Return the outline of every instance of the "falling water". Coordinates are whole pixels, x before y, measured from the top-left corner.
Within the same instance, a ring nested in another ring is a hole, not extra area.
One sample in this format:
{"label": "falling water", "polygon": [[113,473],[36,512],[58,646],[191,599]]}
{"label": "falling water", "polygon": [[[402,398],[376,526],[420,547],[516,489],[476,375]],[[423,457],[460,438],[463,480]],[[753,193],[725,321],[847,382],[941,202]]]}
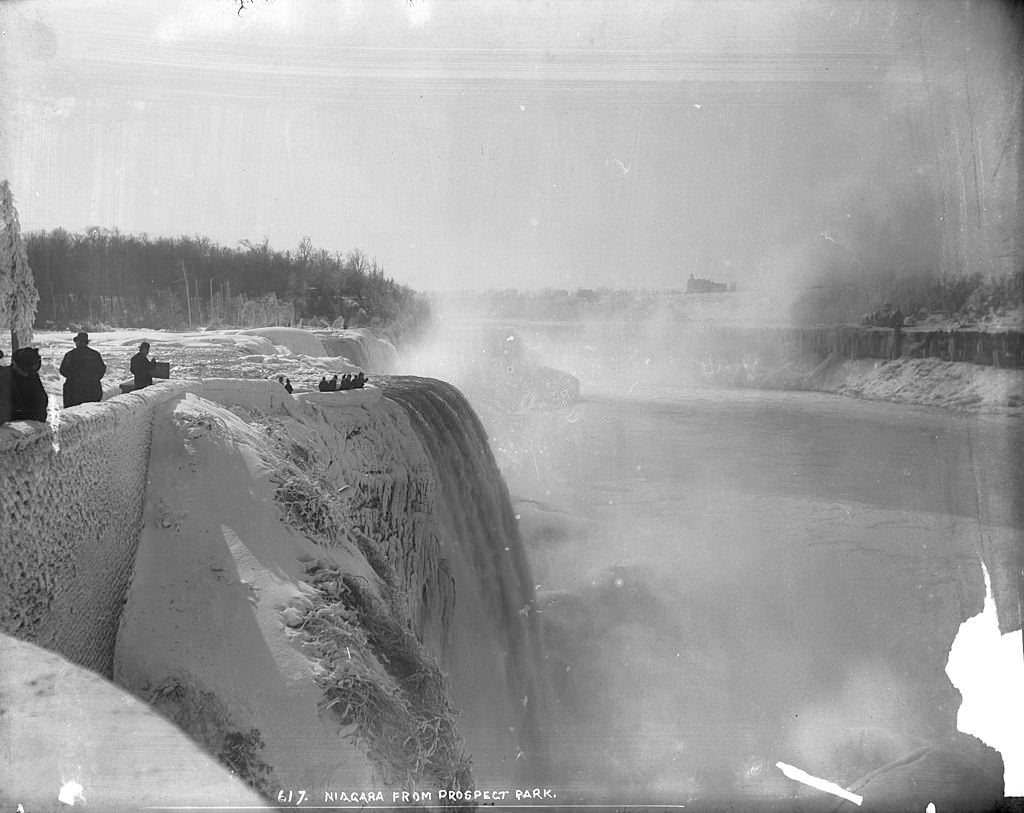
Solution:
{"label": "falling water", "polygon": [[[478,596],[484,617],[471,620],[476,628],[488,627],[496,638],[490,642],[503,660],[507,695],[514,698],[516,777],[536,776],[543,762],[541,719],[543,705],[538,624],[534,609],[534,586],[506,485],[499,472],[483,426],[459,390],[440,380],[412,377],[393,377],[380,382],[386,398],[404,409],[438,476],[437,510],[451,546],[444,553],[450,561],[456,585],[456,616],[463,615]],[[452,682],[458,698],[460,684],[464,695],[483,690],[489,697],[476,699],[492,705],[502,704],[494,686],[469,688],[470,680],[460,664],[467,665],[471,645],[456,633],[453,646],[464,650],[453,658]],[[496,731],[483,731],[481,737],[497,736]],[[478,781],[490,778],[477,769]],[[483,742],[485,748],[497,743]]]}

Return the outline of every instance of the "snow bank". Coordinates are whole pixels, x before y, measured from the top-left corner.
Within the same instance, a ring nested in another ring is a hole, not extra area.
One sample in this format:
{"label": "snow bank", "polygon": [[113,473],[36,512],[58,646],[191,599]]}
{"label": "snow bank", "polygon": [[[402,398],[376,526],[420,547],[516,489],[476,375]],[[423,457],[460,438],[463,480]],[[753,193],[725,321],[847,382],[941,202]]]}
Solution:
{"label": "snow bank", "polygon": [[886,362],[872,362],[868,360],[845,362],[837,369],[829,372],[823,383],[837,393],[856,397],[897,401],[988,412],[1019,411],[1024,404],[1024,371],[930,358],[916,359],[901,358]]}
{"label": "snow bank", "polygon": [[[322,342],[310,332],[299,328],[281,327],[268,327],[241,331],[236,335],[240,338],[247,336],[259,337],[266,340],[272,345],[285,347],[292,353],[297,355],[318,356],[332,355],[326,351]],[[252,350],[251,353],[260,353],[265,351],[257,350]]]}
{"label": "snow bank", "polygon": [[[0,537],[8,566],[0,576],[5,630],[124,683],[264,793],[276,784],[294,787],[462,786],[471,781],[448,697],[452,696],[481,781],[509,785],[538,752],[537,618],[531,613],[533,589],[506,492],[479,422],[457,390],[441,382],[401,378],[358,390],[290,395],[275,381],[214,379],[160,383],[140,392],[62,412],[58,429],[21,423],[0,428],[0,509],[10,518]],[[366,687],[393,704],[394,718],[380,731],[375,716],[352,713]],[[349,652],[362,670],[356,683],[347,682]],[[454,676],[450,689],[438,665]]]}
{"label": "snow bank", "polygon": [[76,800],[93,810],[122,810],[169,804],[262,807],[262,800],[153,709],[87,669],[76,666],[57,654],[0,634],[0,694],[4,699],[4,719],[0,763],[0,809],[50,810],[57,807],[58,791],[80,789]]}
{"label": "snow bank", "polygon": [[[516,752],[535,755],[529,735],[538,700],[532,590],[505,490],[476,419],[457,392],[439,382],[389,384],[389,398],[373,385],[364,389],[290,397],[274,381],[209,381],[168,405],[156,417],[144,524],[135,573],[117,640],[116,680],[161,708],[209,749],[216,752],[227,737],[247,736],[252,744],[249,779],[257,787],[381,787],[407,783],[402,769],[420,786],[468,786],[468,773],[451,710],[436,701],[450,692],[428,653],[453,676],[452,694],[483,781],[510,782],[525,762]],[[390,735],[375,728],[379,714],[358,731],[361,749],[340,738],[359,726],[360,685],[381,697],[405,697],[399,707],[429,725],[401,733],[405,711],[395,711]],[[344,603],[351,589],[339,587],[346,578],[370,591],[361,611]],[[402,655],[381,648],[381,629],[391,629]],[[426,674],[439,688],[429,700],[417,692]],[[414,675],[402,676],[403,662],[420,661]],[[329,643],[345,640],[340,665]],[[342,684],[331,684],[328,675],[345,674]],[[431,756],[421,761],[409,748]]]}
{"label": "snow bank", "polygon": [[716,385],[820,391],[876,400],[886,400],[982,412],[1020,412],[1024,406],[1024,370],[1021,366],[1023,340],[1019,330],[996,331],[908,329],[903,336],[901,355],[896,353],[894,330],[851,326],[754,328],[718,325],[702,334],[695,348],[702,379]]}
{"label": "snow bank", "polygon": [[752,358],[741,364],[716,366],[705,370],[705,379],[711,384],[757,388],[820,391],[873,400],[883,400],[978,412],[1012,414],[1024,414],[1024,371],[930,358],[899,358],[888,361],[873,359],[848,360],[833,356],[819,363],[795,360],[770,364]]}
{"label": "snow bank", "polygon": [[[275,500],[275,480],[286,467],[265,431],[224,407],[191,393],[163,407],[156,421],[145,516],[133,580],[118,636],[115,681],[160,707],[215,752],[229,736],[250,735],[255,744],[248,778],[260,787],[371,787],[373,774],[365,757],[339,735],[339,726],[322,721],[317,706],[324,697],[312,678],[314,663],[290,641],[282,611],[303,600],[309,590],[304,581],[304,561],[329,561],[372,582],[377,578],[350,544],[328,549],[317,546],[284,522]],[[238,393],[245,408],[274,409],[280,415],[283,402],[276,389],[261,382],[244,383]],[[224,396],[228,390],[224,384],[209,387],[211,397]]]}
{"label": "snow bank", "polygon": [[85,405],[58,414],[57,426],[23,422],[0,426],[0,514],[5,518],[0,533],[0,618],[4,632],[59,652],[71,660],[107,676],[111,675],[115,630],[129,578],[139,532],[146,479],[153,411],[163,402],[179,396],[189,382],[168,382],[100,404]]}

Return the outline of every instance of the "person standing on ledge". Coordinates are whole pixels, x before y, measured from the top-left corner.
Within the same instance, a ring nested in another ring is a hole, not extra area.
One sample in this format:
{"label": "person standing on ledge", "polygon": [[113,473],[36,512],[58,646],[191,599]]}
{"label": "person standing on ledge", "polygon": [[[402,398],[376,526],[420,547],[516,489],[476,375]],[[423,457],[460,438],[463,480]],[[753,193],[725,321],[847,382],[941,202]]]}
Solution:
{"label": "person standing on ledge", "polygon": [[140,344],[138,353],[131,358],[130,365],[130,371],[134,377],[134,389],[138,390],[152,385],[153,381],[152,371],[157,362],[148,358],[148,354],[150,349],[150,344],[144,341]]}
{"label": "person standing on ledge", "polygon": [[88,346],[89,338],[87,333],[79,332],[74,338],[75,348],[67,352],[64,356],[59,369],[60,373],[66,380],[63,386],[64,407],[66,408],[89,402],[98,402],[102,400],[102,389],[101,380],[105,373],[106,367],[100,354]]}
{"label": "person standing on ledge", "polygon": [[10,385],[11,421],[34,421],[45,422],[47,418],[48,397],[38,375],[42,362],[37,348],[23,347],[12,354]]}

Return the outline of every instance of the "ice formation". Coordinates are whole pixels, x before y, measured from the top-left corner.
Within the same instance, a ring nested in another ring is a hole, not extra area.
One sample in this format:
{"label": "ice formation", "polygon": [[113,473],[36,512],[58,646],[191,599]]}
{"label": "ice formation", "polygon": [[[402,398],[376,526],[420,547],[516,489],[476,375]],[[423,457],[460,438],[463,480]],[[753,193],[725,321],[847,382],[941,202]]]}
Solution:
{"label": "ice formation", "polygon": [[320,356],[328,355],[321,341],[307,331],[299,328],[281,327],[268,327],[241,331],[239,336],[253,336],[265,339],[273,346],[280,346],[297,355]]}
{"label": "ice formation", "polygon": [[373,334],[366,328],[340,330],[331,331],[330,335],[321,335],[320,338],[327,352],[331,356],[346,358],[364,371],[384,374],[394,372],[398,363],[398,355],[394,346],[389,342]]}
{"label": "ice formation", "polygon": [[57,653],[0,634],[0,693],[4,700],[4,758],[0,758],[0,807],[6,810],[54,810],[59,791],[76,789],[63,803],[80,801],[85,809],[114,810],[166,804],[171,796],[180,805],[259,805],[262,799],[153,709],[88,669],[77,666]]}
{"label": "ice formation", "polygon": [[[0,429],[1,450],[18,464],[3,471],[3,506],[14,519],[2,542],[18,567],[7,573],[7,605],[21,639],[37,641],[109,677],[154,707],[264,794],[278,786],[338,787],[467,786],[475,778],[507,784],[530,770],[539,754],[537,635],[532,585],[505,487],[479,421],[457,389],[436,380],[396,378],[360,390],[289,395],[276,381],[215,379],[170,382],[65,413],[57,428],[17,424]],[[387,726],[358,713],[360,702],[388,702]],[[88,595],[102,596],[106,604],[89,610]]]}

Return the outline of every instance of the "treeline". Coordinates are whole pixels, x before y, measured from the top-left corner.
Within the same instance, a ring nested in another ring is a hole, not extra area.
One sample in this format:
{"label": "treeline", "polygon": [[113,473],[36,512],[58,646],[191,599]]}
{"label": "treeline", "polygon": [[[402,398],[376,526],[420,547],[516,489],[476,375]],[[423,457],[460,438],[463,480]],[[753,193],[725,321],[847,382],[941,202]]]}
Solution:
{"label": "treeline", "polygon": [[358,248],[342,254],[314,247],[307,236],[294,252],[273,250],[268,243],[241,242],[237,248],[225,247],[202,237],[153,238],[94,227],[78,234],[59,229],[30,233],[25,236],[30,267],[40,296],[36,320],[37,327],[140,327],[178,329],[207,326],[259,327],[274,324],[365,326],[376,327],[398,343],[414,337],[430,320],[430,306],[421,295],[385,276],[383,268]]}

